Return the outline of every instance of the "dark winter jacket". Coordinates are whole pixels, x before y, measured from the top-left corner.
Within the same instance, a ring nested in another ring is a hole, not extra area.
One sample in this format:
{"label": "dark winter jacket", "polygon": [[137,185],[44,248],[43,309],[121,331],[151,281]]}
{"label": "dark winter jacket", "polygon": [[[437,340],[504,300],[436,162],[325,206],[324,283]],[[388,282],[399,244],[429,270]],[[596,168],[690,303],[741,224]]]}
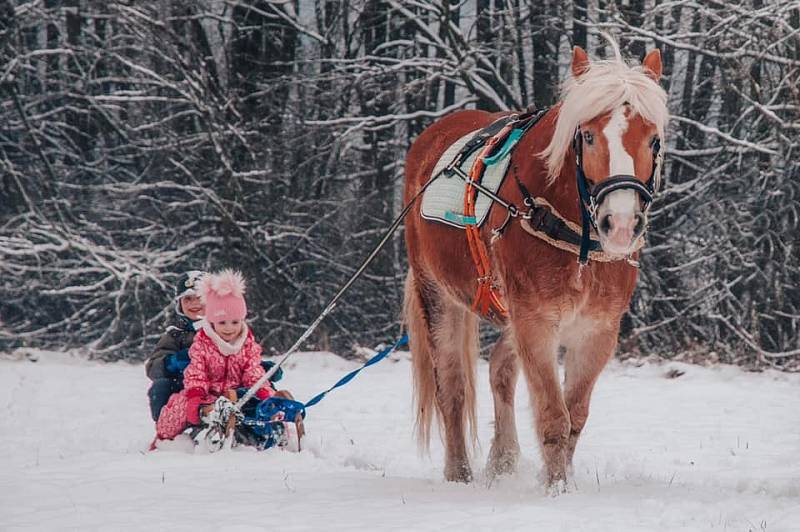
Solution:
{"label": "dark winter jacket", "polygon": [[186,316],[175,314],[170,324],[159,340],[154,350],[145,362],[145,370],[148,377],[152,380],[163,378],[178,378],[179,376],[168,371],[165,367],[165,358],[172,353],[177,353],[182,351],[186,353],[192,344],[195,334],[192,321]]}

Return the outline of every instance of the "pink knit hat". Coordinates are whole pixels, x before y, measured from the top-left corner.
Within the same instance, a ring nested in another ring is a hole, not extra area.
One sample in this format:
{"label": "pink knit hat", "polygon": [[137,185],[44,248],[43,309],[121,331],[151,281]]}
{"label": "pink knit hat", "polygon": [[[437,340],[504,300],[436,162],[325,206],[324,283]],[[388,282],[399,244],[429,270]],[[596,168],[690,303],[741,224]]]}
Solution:
{"label": "pink knit hat", "polygon": [[205,316],[208,322],[213,323],[229,320],[244,320],[247,313],[246,303],[244,298],[245,284],[242,273],[230,269],[226,269],[220,272],[204,275],[200,283],[200,295],[205,304]]}

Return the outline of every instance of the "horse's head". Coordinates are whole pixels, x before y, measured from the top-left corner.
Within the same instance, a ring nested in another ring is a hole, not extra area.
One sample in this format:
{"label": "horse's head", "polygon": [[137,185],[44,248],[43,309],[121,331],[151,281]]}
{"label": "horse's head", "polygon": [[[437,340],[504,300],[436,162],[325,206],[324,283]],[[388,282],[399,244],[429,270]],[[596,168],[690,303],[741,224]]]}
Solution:
{"label": "horse's head", "polygon": [[[572,145],[576,158],[576,173],[581,200],[595,228],[604,251],[610,255],[625,256],[639,248],[647,223],[647,211],[659,187],[662,138],[668,117],[665,93],[658,83],[662,70],[660,52],[656,49],[647,54],[641,66],[630,67],[621,60],[616,45],[612,43],[617,56],[615,60],[590,62],[583,49],[575,47],[572,59],[572,77],[564,86],[558,119],[552,141],[545,151],[551,180],[557,179],[562,172],[564,159]],[[575,178],[571,175],[562,178]]]}

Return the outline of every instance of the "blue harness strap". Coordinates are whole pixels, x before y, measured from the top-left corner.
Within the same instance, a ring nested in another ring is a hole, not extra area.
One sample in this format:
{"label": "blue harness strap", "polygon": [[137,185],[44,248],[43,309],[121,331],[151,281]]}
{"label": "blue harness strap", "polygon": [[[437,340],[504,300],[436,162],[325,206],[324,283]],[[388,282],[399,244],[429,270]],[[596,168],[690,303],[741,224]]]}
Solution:
{"label": "blue harness strap", "polygon": [[256,418],[270,420],[273,416],[279,412],[284,412],[286,421],[294,422],[298,413],[305,417],[305,408],[303,403],[286,398],[274,396],[260,402],[256,408]]}
{"label": "blue harness strap", "polygon": [[372,357],[360,367],[344,376],[337,382],[333,386],[317,395],[304,404],[306,408],[316,404],[322,400],[326,394],[337,388],[342,386],[350,381],[361,371],[367,367],[375,364],[385,358],[401,346],[408,342],[408,335],[405,335],[393,345],[382,350]]}
{"label": "blue harness strap", "polygon": [[466,216],[449,210],[445,212],[445,219],[462,225],[471,224],[473,225],[477,224],[477,220],[475,216]]}
{"label": "blue harness strap", "polygon": [[523,128],[521,129],[513,129],[509,134],[500,150],[495,154],[489,157],[485,157],[483,160],[485,165],[487,166],[495,164],[501,159],[510,153],[513,148],[521,138],[525,132],[527,128]]}
{"label": "blue harness strap", "polygon": [[[274,396],[261,401],[245,410],[242,424],[248,427],[257,438],[257,446],[262,449],[274,446],[281,439],[284,429],[283,422],[294,422],[299,413],[305,420],[307,415],[305,409],[320,402],[331,391],[348,383],[362,370],[381,361],[401,346],[408,342],[408,336],[406,334],[394,344],[378,352],[360,367],[344,376],[331,387],[315,396],[305,404],[300,402],[281,397]],[[272,421],[275,415],[284,412],[283,420]],[[239,395],[243,395],[246,390],[241,388]],[[245,406],[252,405],[249,401]]]}

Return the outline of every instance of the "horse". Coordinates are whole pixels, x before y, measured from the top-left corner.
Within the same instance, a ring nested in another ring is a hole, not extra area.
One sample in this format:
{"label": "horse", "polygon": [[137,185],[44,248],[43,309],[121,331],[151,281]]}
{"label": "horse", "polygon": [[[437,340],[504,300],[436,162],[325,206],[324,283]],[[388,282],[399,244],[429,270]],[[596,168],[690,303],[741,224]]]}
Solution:
{"label": "horse", "polygon": [[[658,83],[663,71],[659,49],[650,50],[639,65],[627,64],[613,41],[614,58],[592,61],[581,47],[573,47],[570,78],[563,84],[558,100],[522,137],[511,154],[509,169],[516,179],[505,179],[495,195],[513,206],[543,199],[569,223],[580,226],[584,215],[590,223],[589,230],[605,260],[597,260],[527,232],[523,212],[494,203],[477,235],[488,250],[491,284],[507,312],[486,314],[476,311],[472,298],[480,283],[463,230],[422,218],[418,203],[409,211],[404,234],[409,264],[404,291],[403,315],[410,337],[417,439],[423,450],[428,446],[434,416],[445,448],[444,478],[448,481],[471,482],[472,472],[467,452],[468,440],[476,444],[475,381],[479,320],[486,318],[500,329],[500,338],[490,350],[489,369],[494,408],[494,432],[486,466],[488,478],[515,472],[520,454],[514,410],[515,388],[520,368],[527,382],[543,464],[543,480],[547,488],[565,492],[577,441],[587,422],[592,391],[598,376],[616,349],[621,320],[630,303],[637,279],[637,259],[647,225],[647,209],[660,173],[659,149],[669,117],[666,94]],[[420,193],[446,149],[458,139],[484,127],[505,114],[462,109],[437,120],[416,138],[406,156],[404,197],[407,204]],[[558,355],[563,352],[564,386],[559,381]]]}

